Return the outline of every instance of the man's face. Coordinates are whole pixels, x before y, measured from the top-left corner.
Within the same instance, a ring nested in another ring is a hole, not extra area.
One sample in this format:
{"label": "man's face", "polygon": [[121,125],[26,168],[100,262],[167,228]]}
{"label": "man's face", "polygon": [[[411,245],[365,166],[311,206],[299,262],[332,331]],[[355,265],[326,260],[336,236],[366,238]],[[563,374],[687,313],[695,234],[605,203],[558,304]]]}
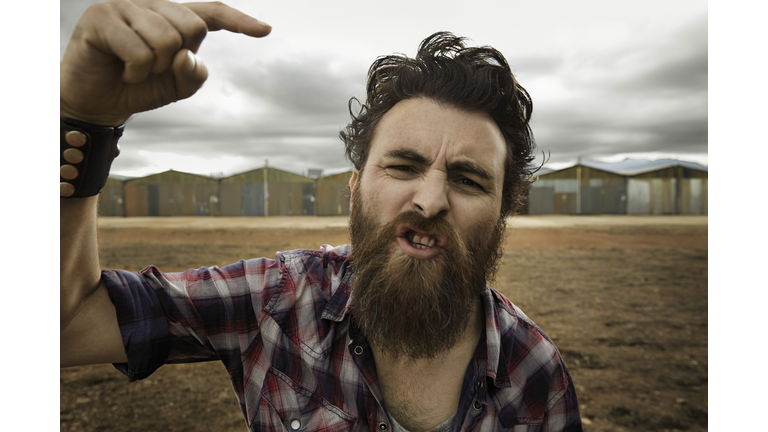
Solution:
{"label": "man's face", "polygon": [[429,99],[411,99],[397,103],[379,122],[370,148],[367,162],[361,173],[355,172],[351,180],[352,198],[351,232],[356,279],[353,294],[353,313],[369,339],[396,355],[406,354],[412,357],[430,357],[453,345],[464,327],[486,279],[497,267],[504,225],[500,216],[506,149],[503,137],[494,121],[485,115],[442,106]]}

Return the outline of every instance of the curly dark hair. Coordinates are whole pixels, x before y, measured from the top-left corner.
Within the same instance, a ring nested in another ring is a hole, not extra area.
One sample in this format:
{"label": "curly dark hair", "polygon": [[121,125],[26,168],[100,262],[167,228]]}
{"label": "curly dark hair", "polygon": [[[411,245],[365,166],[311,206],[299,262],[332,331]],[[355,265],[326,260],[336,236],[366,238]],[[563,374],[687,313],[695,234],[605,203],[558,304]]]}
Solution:
{"label": "curly dark hair", "polygon": [[529,165],[534,160],[535,144],[529,125],[532,112],[532,101],[527,91],[518,84],[503,54],[490,47],[466,47],[464,38],[448,32],[438,32],[423,40],[414,59],[400,54],[380,57],[373,63],[368,72],[367,99],[356,116],[352,110],[353,98],[348,102],[352,121],[339,136],[345,144],[345,154],[357,170],[362,171],[368,156],[369,146],[377,125],[381,119],[394,105],[403,100],[422,97],[466,111],[486,113],[495,121],[505,139],[507,147],[501,212],[500,216],[505,217],[517,213],[524,208],[533,173]]}

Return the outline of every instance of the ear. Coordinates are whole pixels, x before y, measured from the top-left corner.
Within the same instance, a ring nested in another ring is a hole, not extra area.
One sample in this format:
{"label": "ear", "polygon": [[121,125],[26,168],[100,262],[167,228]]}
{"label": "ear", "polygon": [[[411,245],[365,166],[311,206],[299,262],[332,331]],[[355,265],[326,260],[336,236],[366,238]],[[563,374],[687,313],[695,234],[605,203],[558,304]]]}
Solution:
{"label": "ear", "polygon": [[350,210],[351,210],[353,203],[353,198],[355,195],[355,190],[357,186],[359,178],[360,172],[355,168],[354,167],[353,172],[353,173],[349,181],[350,197],[349,204],[350,202]]}

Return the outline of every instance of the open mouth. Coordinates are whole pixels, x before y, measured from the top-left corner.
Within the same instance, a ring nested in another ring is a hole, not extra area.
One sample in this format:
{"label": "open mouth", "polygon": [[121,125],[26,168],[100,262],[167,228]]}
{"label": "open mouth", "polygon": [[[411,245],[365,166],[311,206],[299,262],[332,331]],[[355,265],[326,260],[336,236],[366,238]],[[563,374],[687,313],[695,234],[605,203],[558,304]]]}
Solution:
{"label": "open mouth", "polygon": [[436,238],[430,236],[426,234],[421,234],[411,231],[405,235],[409,242],[415,247],[419,249],[427,249],[433,247],[437,242]]}

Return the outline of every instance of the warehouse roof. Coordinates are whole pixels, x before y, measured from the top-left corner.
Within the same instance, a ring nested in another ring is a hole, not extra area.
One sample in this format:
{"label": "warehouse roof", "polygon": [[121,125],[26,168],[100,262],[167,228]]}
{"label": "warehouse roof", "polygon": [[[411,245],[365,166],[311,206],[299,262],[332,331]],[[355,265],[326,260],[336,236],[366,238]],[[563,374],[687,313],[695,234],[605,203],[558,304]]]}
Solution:
{"label": "warehouse roof", "polygon": [[[708,171],[708,167],[692,162],[673,159],[643,160],[639,159],[626,159],[622,161],[613,163],[594,161],[582,161],[580,166],[584,166],[597,169],[624,176],[633,176],[676,166],[680,166],[701,171]],[[543,167],[534,175],[538,176],[579,166],[575,164],[570,166],[558,169],[551,169]]]}
{"label": "warehouse roof", "polygon": [[582,161],[582,165],[589,167],[603,170],[626,176],[632,176],[667,168],[678,166],[703,171],[708,171],[708,168],[697,163],[673,159],[644,160],[636,159],[626,159],[620,162],[612,163],[593,161]]}

